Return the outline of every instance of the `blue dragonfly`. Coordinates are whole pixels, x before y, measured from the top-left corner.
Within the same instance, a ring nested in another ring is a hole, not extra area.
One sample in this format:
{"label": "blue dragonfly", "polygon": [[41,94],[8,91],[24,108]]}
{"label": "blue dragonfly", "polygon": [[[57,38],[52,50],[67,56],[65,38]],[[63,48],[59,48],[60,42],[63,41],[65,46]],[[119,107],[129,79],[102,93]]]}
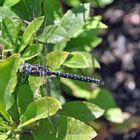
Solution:
{"label": "blue dragonfly", "polygon": [[46,66],[38,64],[34,64],[32,65],[28,63],[24,63],[26,64],[22,64],[19,71],[23,74],[24,80],[25,81],[27,82],[28,81],[28,77],[31,75],[36,76],[51,76],[55,75],[54,76],[66,78],[85,82],[93,83],[101,85],[104,85],[104,81],[88,77],[80,75],[68,73],[65,73],[57,71],[50,71]]}

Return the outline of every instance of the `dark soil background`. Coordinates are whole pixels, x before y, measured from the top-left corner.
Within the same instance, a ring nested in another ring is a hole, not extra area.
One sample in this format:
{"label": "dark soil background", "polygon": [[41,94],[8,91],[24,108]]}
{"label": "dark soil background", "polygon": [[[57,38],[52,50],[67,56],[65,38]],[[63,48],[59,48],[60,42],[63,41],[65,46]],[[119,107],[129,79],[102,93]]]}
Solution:
{"label": "dark soil background", "polygon": [[[93,50],[94,55],[100,56],[99,61],[100,59],[101,68],[99,71],[103,78],[104,79],[106,88],[112,92],[115,99],[119,107],[125,112],[127,112],[133,115],[140,116],[140,0],[115,0],[112,4],[102,9],[94,9],[94,14],[103,16],[103,22],[108,25],[108,29],[101,34],[102,39],[103,37],[103,41],[100,46]],[[111,131],[105,140],[140,140],[140,128],[131,130],[126,133],[111,133]]]}

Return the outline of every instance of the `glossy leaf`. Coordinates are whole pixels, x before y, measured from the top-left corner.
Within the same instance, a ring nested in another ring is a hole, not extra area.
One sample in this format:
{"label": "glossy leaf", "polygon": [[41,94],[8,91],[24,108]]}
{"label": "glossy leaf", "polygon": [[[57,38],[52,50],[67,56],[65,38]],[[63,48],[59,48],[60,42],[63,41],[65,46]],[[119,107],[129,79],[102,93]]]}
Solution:
{"label": "glossy leaf", "polygon": [[20,121],[21,119],[21,123],[19,127],[20,128],[26,126],[38,120],[46,118],[53,115],[61,108],[61,103],[60,105],[59,101],[52,97],[43,97],[35,101],[28,105],[28,106],[25,113],[21,116]]}
{"label": "glossy leaf", "polygon": [[94,103],[102,108],[106,110],[105,114],[104,114],[107,120],[108,119],[110,121],[117,123],[121,123],[123,122],[122,115],[123,117],[122,111],[118,107],[110,92],[105,89],[101,89],[97,88],[98,89],[94,90],[90,101],[93,103]]}
{"label": "glossy leaf", "polygon": [[66,31],[63,27],[56,25],[48,25],[44,30],[43,32],[38,38],[39,41],[44,42],[50,43],[54,44],[61,43],[68,40],[68,38],[69,40],[68,35]]}
{"label": "glossy leaf", "polygon": [[102,116],[104,112],[105,111],[96,105],[89,102],[71,101],[73,102],[68,102],[65,104],[64,104],[62,109],[61,112],[62,115],[73,117],[84,122],[87,122],[92,121]]}
{"label": "glossy leaf", "polygon": [[85,52],[72,52],[69,56],[65,63],[63,64],[66,66],[72,68],[92,68],[93,66],[92,58],[90,54]]}
{"label": "glossy leaf", "polygon": [[90,4],[86,3],[88,4],[82,4],[78,7],[77,7],[72,10],[67,11],[67,12],[63,17],[61,22],[61,26],[66,30],[69,36],[70,37],[74,37],[78,35],[81,31],[83,26],[89,15]]}
{"label": "glossy leaf", "polygon": [[28,42],[29,44],[32,38],[34,34],[35,36],[35,34],[38,30],[43,22],[44,18],[45,17],[39,17],[35,19],[34,19],[28,26],[25,30],[23,34],[22,40],[22,44],[20,49],[19,52],[21,52],[25,49],[28,44]]}
{"label": "glossy leaf", "polygon": [[21,57],[25,60],[29,60],[39,55],[41,52],[43,48],[43,46],[41,45],[34,44],[29,46],[28,46],[22,54],[22,56]]}
{"label": "glossy leaf", "polygon": [[7,112],[11,107],[13,105],[14,101],[12,93],[14,92],[16,86],[17,80],[17,74],[16,74],[19,68],[20,64],[20,62],[19,55],[14,55],[10,57],[5,61],[4,60],[1,64],[0,62],[0,112],[5,118],[6,119],[9,121],[10,121],[10,118]]}
{"label": "glossy leaf", "polygon": [[62,116],[60,118],[58,130],[58,135],[59,139],[68,140],[90,140],[96,136],[96,133],[91,127],[80,121],[70,117],[66,117]]}
{"label": "glossy leaf", "polygon": [[60,118],[58,120],[56,128],[56,132],[55,133],[53,127],[48,120],[42,120],[38,128],[34,134],[35,140],[46,140],[46,136],[47,138],[47,140],[90,140],[96,136],[96,133],[91,127],[80,121],[70,117],[60,116]]}
{"label": "glossy leaf", "polygon": [[57,68],[61,68],[60,67],[65,61],[69,54],[69,52],[63,51],[54,51],[50,53],[48,53],[46,62],[49,67],[54,70],[59,69]]}
{"label": "glossy leaf", "polygon": [[39,39],[38,37],[39,41],[51,43],[55,44],[59,44],[63,42],[67,42],[70,38],[77,36],[82,30],[82,28],[84,24],[86,19],[88,18],[89,14],[89,4],[83,4],[78,7],[71,10],[68,10],[62,18],[61,21],[55,23],[55,25],[50,25],[46,27],[42,35],[40,35]]}

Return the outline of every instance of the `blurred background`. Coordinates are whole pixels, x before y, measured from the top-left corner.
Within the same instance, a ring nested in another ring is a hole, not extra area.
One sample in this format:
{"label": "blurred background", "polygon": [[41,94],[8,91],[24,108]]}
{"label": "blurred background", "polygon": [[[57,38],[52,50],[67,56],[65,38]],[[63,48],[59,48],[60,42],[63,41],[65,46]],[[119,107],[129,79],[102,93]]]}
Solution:
{"label": "blurred background", "polygon": [[[64,5],[72,7],[79,4],[81,2],[90,2],[93,4],[93,8],[91,10],[91,15],[95,16],[100,15],[103,17],[102,22],[108,26],[108,29],[100,32],[100,37],[104,40],[97,48],[93,49],[92,53],[97,59],[100,63],[101,67],[102,68],[97,71],[102,77],[105,82],[105,88],[110,91],[114,98],[118,106],[122,109],[123,113],[123,117],[127,120],[120,124],[112,123],[102,119],[103,123],[102,128],[98,135],[95,139],[98,140],[140,140],[140,1],[138,0],[82,0],[84,1],[76,0],[64,0]],[[97,124],[102,124],[101,122]],[[126,119],[130,117],[130,119]]]}
{"label": "blurred background", "polygon": [[[110,4],[102,8],[95,8],[94,11],[95,14],[103,16],[103,21],[109,28],[100,34],[103,40],[102,44],[93,51],[94,55],[100,56],[98,60],[100,60],[101,68],[99,72],[102,75],[106,85],[106,88],[111,91],[119,107],[125,112],[129,114],[140,117],[140,60],[140,1],[136,0],[115,0]],[[127,131],[123,133],[112,132],[107,130],[107,138],[105,139],[112,140],[140,140],[140,124],[135,128]],[[97,138],[101,140],[101,137]]]}
{"label": "blurred background", "polygon": [[[103,123],[102,128],[98,135],[95,139],[98,140],[140,140],[140,1],[138,0],[93,0],[89,0],[93,5],[93,7],[91,10],[91,15],[95,16],[96,15],[101,15],[103,19],[102,18],[102,22],[108,26],[108,29],[100,32],[100,37],[104,40],[97,48],[93,49],[92,53],[97,59],[100,63],[101,67],[98,72],[103,78],[105,82],[105,88],[110,91],[114,98],[117,104],[123,111],[123,117],[128,121],[125,121],[121,124],[117,124],[109,122],[103,119]],[[64,4],[71,6],[78,5],[79,0],[71,1],[73,0],[64,0]],[[88,1],[88,0],[84,0],[83,2]],[[131,118],[127,120],[126,118]]]}

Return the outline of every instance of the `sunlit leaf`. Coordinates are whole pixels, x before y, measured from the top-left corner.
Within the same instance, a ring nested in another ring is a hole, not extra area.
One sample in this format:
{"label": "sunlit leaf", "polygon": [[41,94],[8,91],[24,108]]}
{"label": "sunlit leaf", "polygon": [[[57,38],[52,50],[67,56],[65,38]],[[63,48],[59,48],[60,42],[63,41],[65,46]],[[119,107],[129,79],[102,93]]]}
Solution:
{"label": "sunlit leaf", "polygon": [[113,2],[115,0],[89,0],[92,4],[94,7],[104,7],[109,4]]}
{"label": "sunlit leaf", "polygon": [[58,136],[60,139],[67,140],[90,140],[96,136],[96,133],[91,127],[80,121],[70,117],[65,117],[64,116],[60,117],[60,118],[58,130]]}
{"label": "sunlit leaf", "polygon": [[34,34],[35,36],[35,34],[38,30],[43,22],[44,18],[45,17],[39,17],[35,19],[28,25],[23,34],[22,40],[22,44],[20,49],[19,52],[22,52],[26,47],[31,40],[33,36]]}
{"label": "sunlit leaf", "polygon": [[41,45],[34,44],[29,46],[28,46],[22,54],[22,56],[21,57],[25,60],[29,60],[39,55],[41,52],[43,48],[43,46]]}
{"label": "sunlit leaf", "polygon": [[85,28],[88,29],[107,29],[107,25],[105,25],[105,24],[101,22],[101,20],[100,16],[95,17],[91,18],[90,18],[85,25]]}
{"label": "sunlit leaf", "polygon": [[25,113],[21,116],[20,121],[21,119],[21,125],[20,123],[19,128],[26,126],[38,120],[46,118],[55,114],[61,107],[61,105],[59,101],[52,97],[43,97],[35,101],[28,105],[28,106]]}
{"label": "sunlit leaf", "polygon": [[107,110],[105,114],[106,118],[110,121],[116,123],[122,123],[124,120],[122,110],[118,107],[114,108],[107,109]]}
{"label": "sunlit leaf", "polygon": [[34,136],[36,140],[46,140],[46,136],[47,138],[47,140],[90,140],[96,136],[96,133],[91,127],[80,121],[70,117],[60,116],[60,118],[58,118],[58,121],[56,125],[55,123],[56,133],[53,128],[53,127],[50,123],[50,122],[46,120],[47,119],[41,121],[39,126],[35,132],[34,131]]}
{"label": "sunlit leaf", "polygon": [[92,58],[90,54],[85,52],[74,52],[70,53],[70,54],[68,58],[64,64],[66,66],[72,68],[92,68],[93,66]]}
{"label": "sunlit leaf", "polygon": [[104,112],[105,111],[96,105],[89,102],[71,101],[73,102],[69,102],[63,105],[63,107],[61,111],[61,114],[67,116],[73,117],[84,122],[86,122],[93,121],[93,120],[98,118],[103,115]]}
{"label": "sunlit leaf", "polygon": [[55,44],[63,42],[68,40],[68,38],[69,40],[68,35],[66,31],[63,27],[56,25],[48,25],[44,30],[43,32],[38,38],[39,41],[44,42]]}
{"label": "sunlit leaf", "polygon": [[20,64],[20,62],[19,55],[13,55],[13,56],[8,58],[7,60],[2,62],[1,64],[0,62],[0,112],[9,122],[10,120],[10,118],[7,112],[11,107],[13,105],[14,101],[12,93],[13,93],[17,82],[17,74],[16,74],[19,68]]}
{"label": "sunlit leaf", "polygon": [[65,61],[69,54],[69,52],[63,51],[54,51],[50,53],[48,53],[46,62],[49,67],[55,70],[59,68]]}
{"label": "sunlit leaf", "polygon": [[63,17],[61,22],[61,26],[66,30],[69,36],[70,37],[74,37],[78,35],[81,31],[84,24],[89,15],[90,4],[88,3],[86,4],[81,4],[80,6],[68,11],[67,12]]}
{"label": "sunlit leaf", "polygon": [[121,110],[117,105],[110,92],[105,89],[100,89],[98,88],[94,90],[92,94],[91,100],[89,100],[93,103],[94,103],[102,108],[106,110],[105,114],[104,114],[107,120],[108,119],[110,121],[117,123],[122,123],[123,121],[123,115]]}
{"label": "sunlit leaf", "polygon": [[6,133],[4,134],[0,134],[0,140],[7,140],[8,137]]}

